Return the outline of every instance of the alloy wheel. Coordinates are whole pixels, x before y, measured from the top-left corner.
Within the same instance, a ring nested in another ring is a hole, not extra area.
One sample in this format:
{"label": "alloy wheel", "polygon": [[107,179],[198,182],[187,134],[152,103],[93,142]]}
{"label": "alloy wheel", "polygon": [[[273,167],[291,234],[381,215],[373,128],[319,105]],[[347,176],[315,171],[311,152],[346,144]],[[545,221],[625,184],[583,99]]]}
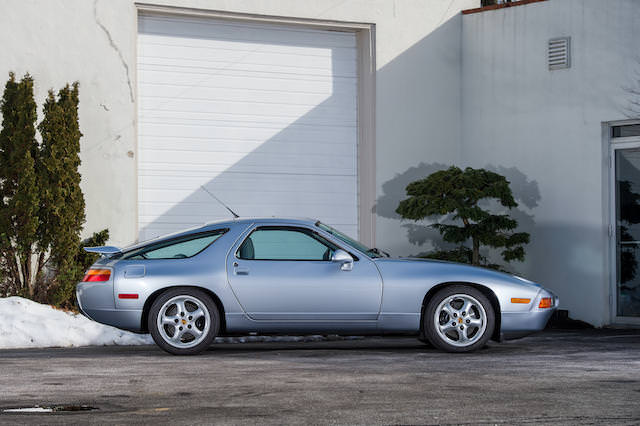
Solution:
{"label": "alloy wheel", "polygon": [[160,309],[157,319],[157,328],[163,340],[173,347],[184,349],[193,347],[197,345],[205,339],[211,326],[211,320],[210,315],[206,306],[201,300],[193,296],[185,295],[180,295],[172,298],[165,302]]}
{"label": "alloy wheel", "polygon": [[458,347],[464,347],[472,345],[482,338],[487,326],[487,315],[481,303],[473,297],[467,294],[455,294],[446,297],[436,308],[433,319],[436,331],[439,337],[449,344]]}

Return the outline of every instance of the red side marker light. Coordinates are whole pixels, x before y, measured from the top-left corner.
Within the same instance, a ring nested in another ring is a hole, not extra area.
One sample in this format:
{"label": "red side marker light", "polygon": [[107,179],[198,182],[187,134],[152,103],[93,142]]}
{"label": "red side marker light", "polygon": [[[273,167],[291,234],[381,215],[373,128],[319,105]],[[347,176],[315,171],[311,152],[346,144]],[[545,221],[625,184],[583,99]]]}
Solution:
{"label": "red side marker light", "polygon": [[138,299],[140,295],[136,294],[127,294],[121,293],[117,295],[119,299]]}
{"label": "red side marker light", "polygon": [[111,270],[107,269],[89,269],[86,273],[83,279],[83,282],[100,282],[109,281],[111,273]]}

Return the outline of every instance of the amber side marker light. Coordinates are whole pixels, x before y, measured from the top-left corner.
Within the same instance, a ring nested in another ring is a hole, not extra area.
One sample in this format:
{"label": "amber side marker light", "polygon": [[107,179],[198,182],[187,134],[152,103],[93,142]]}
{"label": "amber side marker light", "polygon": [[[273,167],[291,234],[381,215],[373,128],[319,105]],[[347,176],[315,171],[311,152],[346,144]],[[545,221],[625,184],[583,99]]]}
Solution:
{"label": "amber side marker light", "polygon": [[531,299],[527,298],[511,298],[511,303],[518,304],[526,304],[530,303]]}
{"label": "amber side marker light", "polygon": [[102,282],[110,280],[111,270],[107,269],[89,269],[86,273],[83,279],[83,282]]}
{"label": "amber side marker light", "polygon": [[546,297],[541,299],[539,304],[539,308],[551,308],[553,304],[553,299],[550,297]]}

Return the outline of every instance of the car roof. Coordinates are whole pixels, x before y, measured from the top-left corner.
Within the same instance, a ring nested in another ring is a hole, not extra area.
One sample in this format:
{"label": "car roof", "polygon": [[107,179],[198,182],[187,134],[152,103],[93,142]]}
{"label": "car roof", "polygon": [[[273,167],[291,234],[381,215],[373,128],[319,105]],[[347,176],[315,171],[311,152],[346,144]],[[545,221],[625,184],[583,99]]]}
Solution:
{"label": "car roof", "polygon": [[204,224],[201,228],[206,229],[228,225],[259,222],[266,223],[283,223],[281,222],[309,225],[314,225],[318,221],[317,219],[296,217],[240,217],[232,219],[215,221]]}

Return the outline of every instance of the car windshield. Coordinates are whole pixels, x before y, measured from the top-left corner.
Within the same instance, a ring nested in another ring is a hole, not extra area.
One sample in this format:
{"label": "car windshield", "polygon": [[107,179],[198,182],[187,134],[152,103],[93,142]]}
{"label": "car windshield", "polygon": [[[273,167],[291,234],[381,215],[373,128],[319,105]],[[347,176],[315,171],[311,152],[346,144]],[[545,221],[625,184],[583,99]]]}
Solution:
{"label": "car windshield", "polygon": [[378,250],[367,247],[361,243],[351,238],[339,231],[327,225],[317,221],[316,225],[321,229],[329,233],[340,240],[373,258],[378,258],[382,257]]}

